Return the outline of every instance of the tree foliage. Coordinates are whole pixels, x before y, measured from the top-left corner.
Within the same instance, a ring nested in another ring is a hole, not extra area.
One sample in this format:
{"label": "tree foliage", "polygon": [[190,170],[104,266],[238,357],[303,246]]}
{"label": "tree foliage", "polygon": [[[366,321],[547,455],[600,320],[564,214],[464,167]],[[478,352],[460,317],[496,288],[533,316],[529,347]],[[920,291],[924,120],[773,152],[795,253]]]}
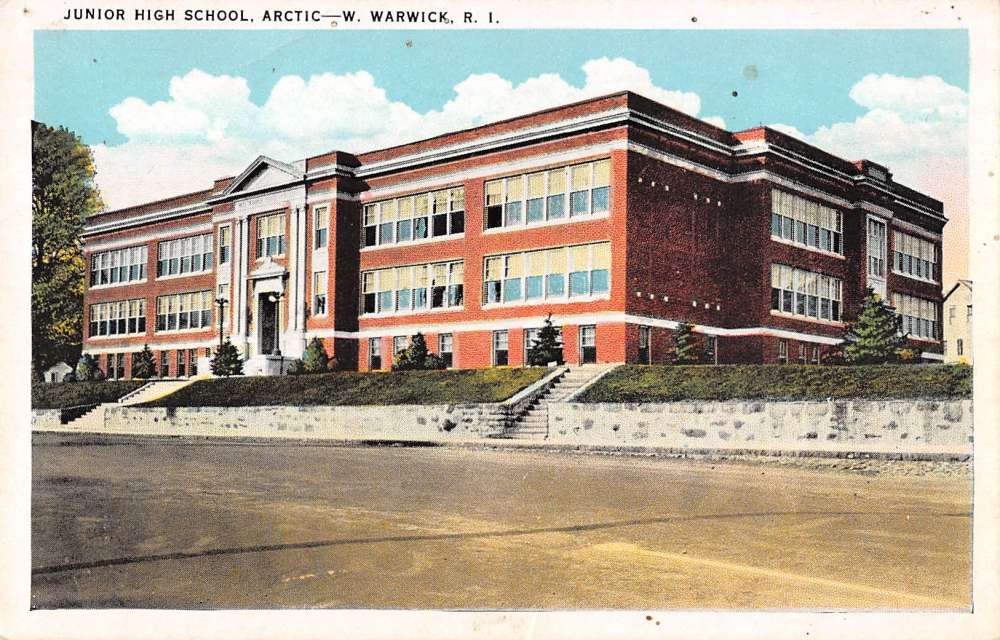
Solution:
{"label": "tree foliage", "polygon": [[673,334],[673,363],[678,365],[693,364],[699,362],[699,356],[693,334],[693,324],[684,320],[678,325]]}
{"label": "tree foliage", "polygon": [[304,373],[322,373],[328,371],[328,367],[330,359],[320,338],[314,337],[308,344],[302,358],[302,369]]}
{"label": "tree foliage", "polygon": [[445,369],[445,362],[438,356],[430,352],[424,337],[420,332],[411,337],[410,345],[397,354],[391,370],[396,371],[440,369]]}
{"label": "tree foliage", "polygon": [[227,338],[224,343],[217,347],[210,364],[211,371],[214,375],[225,377],[243,374],[243,360],[237,348],[232,344],[230,339]]}
{"label": "tree foliage", "polygon": [[143,349],[133,357],[132,364],[132,377],[139,379],[148,379],[156,377],[157,373],[156,361],[153,353],[146,344]]}
{"label": "tree foliage", "polygon": [[560,333],[551,320],[550,313],[529,348],[528,355],[528,364],[532,366],[545,366],[552,362],[563,364],[563,354]]}
{"label": "tree foliage", "polygon": [[75,369],[75,380],[84,382],[103,379],[103,372],[99,369],[98,364],[94,357],[89,354],[83,354],[79,359]]}
{"label": "tree foliage", "polygon": [[82,253],[80,237],[85,219],[102,208],[99,192],[94,184],[95,169],[91,152],[76,135],[63,127],[55,128],[32,121],[32,319],[33,367],[41,371],[60,359],[72,361],[79,352],[82,336],[84,278],[87,270]]}
{"label": "tree foliage", "polygon": [[906,337],[902,330],[902,319],[874,290],[868,289],[856,321],[848,326],[845,337],[844,350],[844,358],[847,364],[876,364],[899,362],[901,352],[906,345]]}

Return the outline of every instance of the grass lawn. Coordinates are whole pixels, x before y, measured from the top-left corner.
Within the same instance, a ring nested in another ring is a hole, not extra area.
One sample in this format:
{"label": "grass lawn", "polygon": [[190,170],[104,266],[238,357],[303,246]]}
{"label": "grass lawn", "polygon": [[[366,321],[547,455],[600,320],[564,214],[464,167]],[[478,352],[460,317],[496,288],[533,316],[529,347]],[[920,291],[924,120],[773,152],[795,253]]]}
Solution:
{"label": "grass lawn", "polygon": [[108,402],[113,402],[148,382],[144,380],[128,380],[126,381],[95,381],[33,384],[31,392],[31,404],[33,409],[55,409]]}
{"label": "grass lawn", "polygon": [[883,398],[971,398],[972,368],[964,365],[895,365],[854,366],[758,365],[700,366],[628,366],[620,367],[605,376],[581,395],[579,402],[661,402],[691,400],[765,399],[770,400],[804,400],[834,398],[878,399]]}
{"label": "grass lawn", "polygon": [[252,406],[300,405],[304,406],[487,403],[503,401],[545,376],[550,370],[543,368],[495,368],[478,370],[379,372],[372,373],[342,372],[298,376],[236,377],[198,381],[170,395],[143,405],[153,407]]}

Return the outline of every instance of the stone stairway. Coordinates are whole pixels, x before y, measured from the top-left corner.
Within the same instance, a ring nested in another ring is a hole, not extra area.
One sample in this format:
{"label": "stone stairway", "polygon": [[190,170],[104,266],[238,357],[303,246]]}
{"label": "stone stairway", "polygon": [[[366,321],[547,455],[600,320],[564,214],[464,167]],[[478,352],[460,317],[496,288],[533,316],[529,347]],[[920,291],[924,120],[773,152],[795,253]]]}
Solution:
{"label": "stone stairway", "polygon": [[105,414],[107,407],[124,406],[130,406],[158,399],[171,394],[191,384],[200,378],[196,377],[191,379],[159,380],[150,382],[127,394],[115,402],[103,403],[95,406],[76,418],[66,423],[65,426],[71,429],[85,432],[100,431],[104,429],[105,423]]}
{"label": "stone stairway", "polygon": [[583,365],[571,369],[535,399],[526,411],[504,432],[503,437],[509,439],[544,440],[548,434],[548,402],[564,402],[587,385],[618,365]]}

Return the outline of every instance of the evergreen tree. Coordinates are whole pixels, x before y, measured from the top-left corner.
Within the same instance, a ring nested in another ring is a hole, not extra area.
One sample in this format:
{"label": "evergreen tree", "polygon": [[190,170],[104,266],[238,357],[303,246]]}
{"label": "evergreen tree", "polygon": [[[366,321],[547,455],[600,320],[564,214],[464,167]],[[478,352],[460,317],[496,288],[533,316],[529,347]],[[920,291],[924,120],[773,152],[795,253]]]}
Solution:
{"label": "evergreen tree", "polygon": [[890,362],[899,362],[900,352],[906,345],[906,337],[902,330],[902,320],[881,297],[869,288],[856,321],[849,326],[845,334],[844,357],[847,364],[878,364]]}
{"label": "evergreen tree", "polygon": [[214,375],[219,376],[243,375],[243,363],[242,358],[237,348],[231,342],[228,338],[223,344],[217,347],[213,358],[211,362],[211,370]]}
{"label": "evergreen tree", "polygon": [[304,373],[322,373],[328,370],[329,357],[320,338],[314,337],[308,344],[302,359],[302,369]]}
{"label": "evergreen tree", "polygon": [[100,371],[97,366],[96,360],[89,354],[83,354],[80,358],[76,366],[75,373],[75,379],[78,381],[89,381],[97,379],[96,372]]}
{"label": "evergreen tree", "polygon": [[155,358],[153,353],[146,344],[143,349],[133,357],[132,366],[132,377],[139,379],[147,379],[155,377],[157,373],[156,363]]}
{"label": "evergreen tree", "polygon": [[410,345],[398,354],[392,367],[393,371],[444,369],[444,361],[438,356],[430,352],[424,337],[420,332],[411,337]]}
{"label": "evergreen tree", "polygon": [[85,219],[102,208],[100,196],[94,182],[95,170],[92,154],[76,134],[62,127],[54,128],[32,121],[32,289],[31,294],[32,362],[39,371],[43,371],[57,361],[72,361],[79,355],[82,338],[82,310],[85,274],[88,270],[83,257],[80,237]]}
{"label": "evergreen tree", "polygon": [[684,320],[678,326],[673,335],[673,363],[681,365],[698,363],[699,359],[693,334],[693,324]]}
{"label": "evergreen tree", "polygon": [[562,365],[562,348],[559,330],[555,328],[552,322],[550,313],[529,348],[528,355],[528,364],[532,366],[545,366],[552,361]]}

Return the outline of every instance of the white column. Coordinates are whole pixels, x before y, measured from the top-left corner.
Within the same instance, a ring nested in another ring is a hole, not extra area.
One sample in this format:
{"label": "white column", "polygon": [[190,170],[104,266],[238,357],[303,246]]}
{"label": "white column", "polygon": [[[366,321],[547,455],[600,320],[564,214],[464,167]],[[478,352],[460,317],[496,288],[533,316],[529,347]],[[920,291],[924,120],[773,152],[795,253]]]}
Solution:
{"label": "white column", "polygon": [[240,289],[237,301],[238,309],[238,340],[245,357],[249,354],[247,333],[248,329],[247,314],[248,288],[249,284],[247,279],[249,263],[249,242],[248,233],[249,227],[247,217],[239,220],[239,233],[240,241],[239,245],[240,265],[239,273]]}

